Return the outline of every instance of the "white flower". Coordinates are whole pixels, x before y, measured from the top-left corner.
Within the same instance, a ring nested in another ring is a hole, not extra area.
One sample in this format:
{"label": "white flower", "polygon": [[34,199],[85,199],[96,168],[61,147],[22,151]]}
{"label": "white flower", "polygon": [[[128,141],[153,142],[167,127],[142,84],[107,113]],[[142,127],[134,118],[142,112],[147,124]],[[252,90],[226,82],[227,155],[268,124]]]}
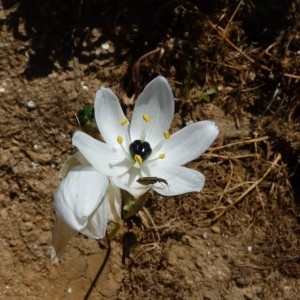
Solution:
{"label": "white flower", "polygon": [[51,259],[54,261],[61,257],[70,238],[78,232],[90,237],[97,239],[103,238],[105,235],[108,221],[120,221],[121,202],[120,191],[112,186],[107,177],[96,170],[89,164],[79,152],[69,158],[62,168],[61,173],[65,177],[60,183],[55,192],[54,199],[55,208],[57,215],[57,220],[53,232],[53,236],[51,252]]}
{"label": "white flower", "polygon": [[[82,132],[74,132],[73,143],[95,169],[111,178],[112,182],[122,189],[126,190],[135,197],[138,197],[152,187],[156,191],[163,195],[175,195],[195,191],[201,191],[204,185],[205,179],[204,175],[197,171],[181,166],[199,157],[209,147],[218,135],[218,129],[213,121],[203,121],[192,124],[175,133],[170,136],[169,130],[174,113],[174,97],[171,89],[167,81],[164,77],[159,76],[150,82],[137,99],[130,124],[124,114],[117,98],[110,89],[102,88],[97,91],[94,105],[95,111],[95,118],[102,137],[106,143],[101,142]],[[156,183],[152,186],[141,185],[136,180],[142,177],[158,177],[166,180],[168,185]]]}

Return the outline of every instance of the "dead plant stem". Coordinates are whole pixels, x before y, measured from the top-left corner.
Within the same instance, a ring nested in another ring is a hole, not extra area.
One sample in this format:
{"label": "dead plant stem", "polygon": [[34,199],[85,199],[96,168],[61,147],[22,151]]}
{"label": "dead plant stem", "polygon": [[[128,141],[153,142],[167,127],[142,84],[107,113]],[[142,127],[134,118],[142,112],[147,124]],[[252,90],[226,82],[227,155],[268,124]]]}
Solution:
{"label": "dead plant stem", "polygon": [[252,184],[240,197],[230,204],[221,212],[211,220],[210,219],[210,224],[212,224],[223,215],[224,215],[226,211],[230,208],[234,206],[238,203],[248,194],[260,184],[277,164],[278,162],[281,158],[281,154],[277,154],[276,158],[275,159],[271,165],[267,170],[262,177]]}
{"label": "dead plant stem", "polygon": [[[223,40],[239,53],[245,58],[253,64],[258,64],[258,62],[256,61],[244,52],[228,38],[227,38],[225,34],[225,30],[220,27],[215,25],[209,21],[210,24],[217,32],[223,39]],[[287,73],[283,73],[283,76],[295,79],[300,79],[300,75],[293,74]],[[271,73],[273,73],[273,70],[270,68],[262,64],[259,64],[259,67],[262,69]]]}

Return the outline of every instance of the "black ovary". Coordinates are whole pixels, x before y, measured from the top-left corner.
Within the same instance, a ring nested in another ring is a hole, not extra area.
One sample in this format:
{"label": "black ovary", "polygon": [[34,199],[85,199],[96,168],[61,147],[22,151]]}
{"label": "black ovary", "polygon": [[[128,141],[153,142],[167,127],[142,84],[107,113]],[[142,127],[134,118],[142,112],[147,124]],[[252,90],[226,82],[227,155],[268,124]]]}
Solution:
{"label": "black ovary", "polygon": [[134,155],[139,155],[142,159],[144,161],[151,155],[152,151],[150,144],[147,142],[139,140],[135,140],[134,142],[130,144],[129,149],[130,153],[133,158],[136,156]]}

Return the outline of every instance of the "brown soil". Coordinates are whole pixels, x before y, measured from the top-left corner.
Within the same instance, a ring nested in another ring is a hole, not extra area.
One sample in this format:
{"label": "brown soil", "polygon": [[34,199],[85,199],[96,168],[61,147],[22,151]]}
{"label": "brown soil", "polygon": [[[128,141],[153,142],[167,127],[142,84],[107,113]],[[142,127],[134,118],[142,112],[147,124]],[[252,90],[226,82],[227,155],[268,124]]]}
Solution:
{"label": "brown soil", "polygon": [[[1,250],[0,299],[260,299],[298,299],[300,291],[300,226],[299,222],[300,182],[299,164],[300,158],[300,93],[299,84],[300,76],[299,1],[235,1],[230,6],[223,1],[121,1],[87,0],[71,7],[65,0],[45,0],[38,4],[34,1],[2,0],[0,11],[0,191],[0,244]],[[71,144],[71,136],[78,129],[75,113],[86,104],[92,104],[96,90],[103,85],[112,88],[121,100],[126,113],[130,115],[136,96],[147,83],[158,74],[165,76],[172,86],[176,99],[176,113],[172,130],[177,130],[192,121],[211,119],[219,125],[220,136],[207,153],[188,165],[206,174],[206,185],[202,192],[167,198],[153,193],[144,210],[119,232],[111,244],[111,253],[94,287],[92,283],[108,252],[107,241],[98,242],[79,235],[72,239],[62,260],[56,266],[50,262],[49,251],[55,215],[53,208],[53,191],[59,182],[58,173],[63,162],[74,150]],[[128,245],[129,238],[137,239],[133,246]]]}

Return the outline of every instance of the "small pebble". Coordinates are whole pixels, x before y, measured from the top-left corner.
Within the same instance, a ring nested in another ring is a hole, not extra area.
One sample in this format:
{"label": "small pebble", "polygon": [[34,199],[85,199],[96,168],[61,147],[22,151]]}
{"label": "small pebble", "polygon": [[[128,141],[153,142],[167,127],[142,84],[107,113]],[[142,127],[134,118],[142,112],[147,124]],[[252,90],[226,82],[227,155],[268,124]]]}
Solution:
{"label": "small pebble", "polygon": [[208,237],[208,233],[206,232],[205,231],[202,235],[203,239],[205,239],[205,241]]}
{"label": "small pebble", "polygon": [[0,215],[2,219],[7,219],[8,215],[8,212],[6,208],[4,208],[0,211]]}
{"label": "small pebble", "polygon": [[30,215],[27,213],[23,213],[22,217],[22,221],[25,222],[31,221],[30,220]]}
{"label": "small pebble", "polygon": [[212,232],[216,234],[220,234],[220,228],[216,226],[212,226],[211,229]]}
{"label": "small pebble", "polygon": [[220,84],[220,85],[217,86],[217,90],[220,92],[222,92],[224,90],[224,86]]}
{"label": "small pebble", "polygon": [[27,102],[27,108],[30,110],[34,110],[36,107],[36,103],[33,101],[31,100]]}
{"label": "small pebble", "polygon": [[89,90],[88,86],[83,83],[82,82],[81,86],[83,90],[88,91]]}
{"label": "small pebble", "polygon": [[224,243],[221,237],[217,236],[214,241],[216,247],[221,247],[225,244]]}
{"label": "small pebble", "polygon": [[101,43],[101,48],[105,50],[108,50],[110,46],[109,47],[109,43],[103,43],[102,45]]}
{"label": "small pebble", "polygon": [[0,86],[0,93],[4,93],[6,90],[7,83],[4,81],[3,81]]}

